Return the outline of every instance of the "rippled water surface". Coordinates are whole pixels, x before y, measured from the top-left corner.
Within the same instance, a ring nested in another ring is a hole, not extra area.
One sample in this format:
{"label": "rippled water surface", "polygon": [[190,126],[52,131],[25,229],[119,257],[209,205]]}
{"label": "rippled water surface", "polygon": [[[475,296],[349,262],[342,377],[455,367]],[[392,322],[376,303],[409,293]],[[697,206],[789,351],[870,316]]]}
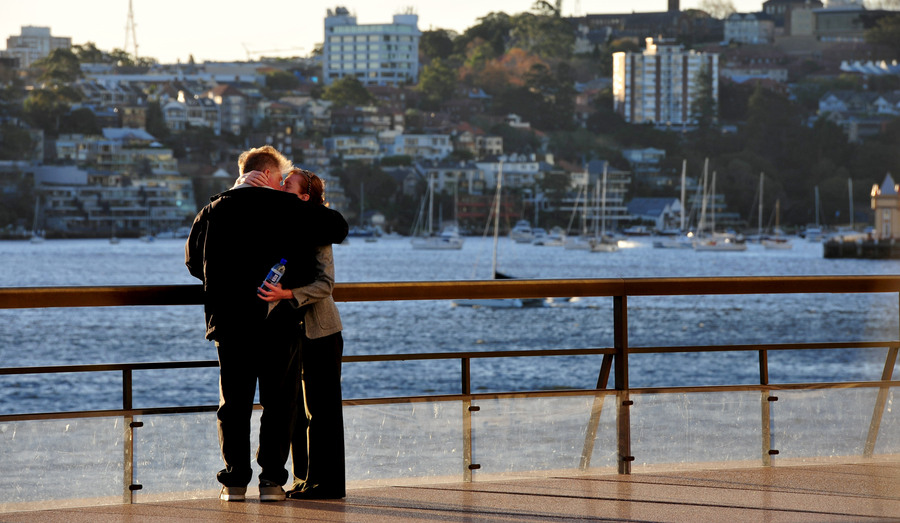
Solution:
{"label": "rippled water surface", "polygon": [[[629,345],[640,346],[877,340],[898,339],[898,299],[895,294],[871,295],[771,295],[629,298]],[[345,355],[397,353],[612,347],[612,298],[587,298],[571,302],[557,301],[545,308],[499,309],[456,307],[450,302],[339,303],[345,328]],[[0,310],[0,358],[4,367],[216,359],[214,346],[203,338],[203,315],[201,306]],[[637,239],[615,253],[593,253],[510,243],[500,239],[499,266],[502,271],[522,278],[567,278],[897,274],[900,261],[824,260],[821,244],[796,240],[792,251],[769,251],[752,244],[746,252],[724,253],[653,249],[649,239]],[[158,240],[150,244],[128,239],[115,246],[103,240],[55,240],[37,244],[0,241],[0,287],[40,286],[155,285],[196,283],[183,265],[183,240]],[[416,251],[402,238],[371,243],[355,240],[335,248],[337,282],[487,279],[490,269],[491,239],[468,238],[462,251]],[[122,378],[116,373],[84,375],[68,374],[0,377],[0,413],[120,407]],[[472,391],[497,391],[594,387],[601,362],[599,356],[476,360],[472,362]],[[631,386],[697,385],[759,382],[756,353],[725,353],[632,355],[629,360]],[[458,392],[461,384],[458,361],[344,364],[344,398]],[[794,382],[878,379],[886,351],[880,350],[770,351],[769,360],[771,382]],[[139,371],[134,376],[135,406],[210,404],[217,402],[217,370]]]}

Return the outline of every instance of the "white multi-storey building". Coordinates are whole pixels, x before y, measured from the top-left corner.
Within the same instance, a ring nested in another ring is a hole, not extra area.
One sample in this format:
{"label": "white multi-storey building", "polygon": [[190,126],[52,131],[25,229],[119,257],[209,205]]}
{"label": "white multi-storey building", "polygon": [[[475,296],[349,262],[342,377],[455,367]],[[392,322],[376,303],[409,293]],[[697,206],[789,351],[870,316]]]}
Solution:
{"label": "white multi-storey building", "polygon": [[22,26],[20,35],[7,37],[7,49],[0,52],[0,56],[18,58],[20,67],[25,68],[30,67],[32,63],[47,56],[55,49],[68,49],[72,46],[70,37],[52,37],[50,27]]}
{"label": "white multi-storey building", "polygon": [[393,16],[393,23],[358,25],[355,17],[343,6],[333,10],[329,9],[324,22],[323,73],[325,85],[330,85],[335,81],[346,76],[355,76],[363,85],[400,85],[408,82],[416,83],[418,76],[418,50],[421,33],[417,26],[418,16],[414,14],[399,14]]}
{"label": "white multi-storey building", "polygon": [[749,44],[767,44],[772,42],[774,37],[774,22],[769,16],[762,13],[732,13],[724,22],[724,41]]}
{"label": "white multi-storey building", "polygon": [[653,123],[659,125],[686,125],[694,123],[696,118],[691,111],[693,102],[699,94],[700,86],[697,80],[698,74],[705,69],[709,72],[712,84],[712,95],[714,100],[718,100],[718,54],[685,51],[681,45],[665,40],[656,41],[652,38],[646,38],[647,48],[642,52],[619,52],[613,54],[613,86],[614,108],[629,123]]}

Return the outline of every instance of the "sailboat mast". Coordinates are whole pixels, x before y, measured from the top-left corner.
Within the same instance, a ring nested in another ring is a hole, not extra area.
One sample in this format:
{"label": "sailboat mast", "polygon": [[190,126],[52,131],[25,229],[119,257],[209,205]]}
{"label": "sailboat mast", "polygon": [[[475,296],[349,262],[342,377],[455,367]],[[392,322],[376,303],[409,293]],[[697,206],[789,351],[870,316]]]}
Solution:
{"label": "sailboat mast", "polygon": [[697,232],[701,234],[705,227],[706,213],[708,194],[707,188],[708,170],[708,157],[704,162],[702,189],[701,212],[697,230]]}
{"label": "sailboat mast", "polygon": [[685,213],[686,183],[686,158],[683,161],[683,166],[681,176],[681,199],[680,203],[681,207],[680,220],[680,230],[682,234],[685,232]]}
{"label": "sailboat mast", "polygon": [[710,191],[711,197],[710,209],[711,215],[711,235],[715,235],[715,222],[716,200],[716,171],[713,171]]}
{"label": "sailboat mast", "polygon": [[428,208],[427,225],[428,235],[430,236],[433,230],[433,189],[434,181],[433,176],[430,176],[428,184],[429,202]]}
{"label": "sailboat mast", "polygon": [[492,278],[496,278],[497,270],[497,256],[499,236],[499,220],[501,205],[501,192],[503,168],[503,162],[501,161],[499,165],[496,188],[495,200],[494,221],[493,249],[492,260]]}
{"label": "sailboat mast", "polygon": [[853,196],[853,189],[852,178],[848,178],[848,189],[849,203],[850,221],[850,225],[851,231],[854,227],[854,219]]}
{"label": "sailboat mast", "polygon": [[819,225],[819,190],[818,186],[815,186],[814,193],[815,191],[815,225],[818,229]]}
{"label": "sailboat mast", "polygon": [[600,199],[601,205],[600,217],[601,225],[601,237],[605,235],[605,209],[606,199],[607,177],[607,170],[608,162],[604,163],[604,168],[602,176],[602,190]]}
{"label": "sailboat mast", "polygon": [[762,225],[763,203],[763,192],[764,174],[762,173],[760,174],[759,189],[759,195],[758,218],[758,234],[761,239],[762,231]]}

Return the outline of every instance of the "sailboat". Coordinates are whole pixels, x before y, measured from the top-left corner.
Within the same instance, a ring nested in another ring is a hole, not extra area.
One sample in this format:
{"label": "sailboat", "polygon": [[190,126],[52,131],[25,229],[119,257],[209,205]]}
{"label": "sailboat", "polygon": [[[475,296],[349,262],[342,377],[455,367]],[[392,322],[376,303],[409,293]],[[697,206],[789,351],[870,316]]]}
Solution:
{"label": "sailboat", "polygon": [[[454,223],[445,225],[438,235],[434,235],[432,222],[433,210],[434,177],[429,177],[429,181],[427,194],[428,210],[425,228],[411,239],[411,244],[414,250],[458,250],[462,248],[464,240],[460,234],[458,226]],[[415,230],[418,231],[422,221],[422,213],[425,203],[425,199],[423,199],[420,209],[419,215],[416,221]]]}
{"label": "sailboat", "polygon": [[120,239],[116,236],[116,221],[112,219],[111,224],[111,235],[109,240],[110,244],[116,244],[120,243]]}
{"label": "sailboat", "polygon": [[[569,228],[574,220],[578,211],[578,204],[582,204],[581,220],[582,224],[581,230],[581,234],[578,236],[567,235],[564,244],[564,248],[568,250],[590,250],[591,246],[587,231],[587,220],[586,216],[587,202],[587,184],[579,189],[573,209],[572,217],[570,217]],[[582,195],[584,195],[584,200],[582,203]]]}
{"label": "sailboat", "polygon": [[35,203],[35,207],[33,221],[32,232],[30,240],[31,243],[42,243],[45,239],[42,232],[38,230],[38,226],[40,214],[39,201],[40,196],[36,194]]}
{"label": "sailboat", "polygon": [[820,212],[819,207],[819,189],[816,185],[814,189],[815,201],[815,222],[814,226],[807,225],[805,233],[806,239],[811,242],[820,242],[823,238],[823,232],[819,223],[819,216]]}
{"label": "sailboat", "polygon": [[[512,279],[513,277],[498,271],[498,259],[497,259],[499,239],[499,219],[501,206],[502,184],[502,163],[501,161],[498,173],[496,191],[493,204],[493,236],[492,265],[491,269],[492,279]],[[454,305],[461,306],[503,308],[520,308],[530,306],[542,306],[545,300],[540,298],[526,299],[515,298],[513,299],[462,299],[453,301]]]}
{"label": "sailboat", "polygon": [[[731,234],[720,234],[715,232],[715,191],[716,171],[713,172],[712,180],[709,191],[706,190],[707,172],[707,163],[704,168],[702,208],[700,222],[698,226],[698,238],[694,240],[693,247],[695,251],[746,251],[747,247],[745,243],[737,240],[735,236]],[[710,203],[711,222],[709,235],[704,235],[706,209],[707,203]]]}
{"label": "sailboat", "polygon": [[653,248],[659,248],[688,249],[693,249],[693,244],[691,238],[686,233],[686,217],[685,213],[686,195],[686,160],[683,160],[683,166],[681,176],[680,207],[680,222],[679,230],[671,238],[653,241]]}
{"label": "sailboat", "polygon": [[365,242],[377,242],[377,232],[374,227],[364,225],[364,205],[365,201],[364,182],[360,182],[360,200],[359,225],[351,227],[348,233],[348,237],[363,237]]}
{"label": "sailboat", "polygon": [[[599,203],[599,219],[595,219],[595,234],[591,241],[591,252],[614,252],[618,251],[618,241],[607,236],[605,228],[605,209],[606,197],[607,169],[608,163],[605,163],[601,182],[602,192],[596,199]],[[596,229],[596,225],[599,220],[600,226],[599,235]]]}
{"label": "sailboat", "polygon": [[775,249],[784,250],[792,248],[792,243],[787,238],[782,235],[782,231],[779,224],[780,212],[780,200],[776,200],[775,211],[775,221],[774,236],[765,238],[762,241],[763,246],[767,249]]}

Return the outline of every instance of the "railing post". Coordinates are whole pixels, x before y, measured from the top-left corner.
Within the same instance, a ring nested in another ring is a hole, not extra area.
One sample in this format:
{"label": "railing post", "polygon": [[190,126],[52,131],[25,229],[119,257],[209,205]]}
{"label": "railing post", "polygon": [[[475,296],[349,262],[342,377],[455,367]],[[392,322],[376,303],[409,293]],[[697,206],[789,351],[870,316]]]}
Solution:
{"label": "railing post", "polygon": [[[123,436],[123,503],[130,504],[134,502],[133,492],[134,476],[134,437],[133,416],[129,413],[124,416]],[[127,368],[122,370],[122,384],[123,410],[130,411],[133,405],[132,396],[132,370]]]}
{"label": "railing post", "polygon": [[[864,449],[864,457],[869,458],[873,456],[876,441],[887,400],[889,389],[888,385],[882,385],[879,389],[874,408]],[[898,347],[893,347],[888,349],[885,363],[881,379],[883,383],[891,380],[893,369],[896,363],[898,352]]]}
{"label": "railing post", "polygon": [[[591,459],[604,401],[605,395],[596,394],[593,399],[591,413],[588,425],[586,431],[582,455],[580,460],[579,469],[583,471],[589,467]],[[601,368],[596,387],[597,390],[603,390],[607,388],[609,375],[611,369],[613,356],[609,354],[604,354],[601,364]]]}
{"label": "railing post", "polygon": [[635,459],[631,454],[630,421],[630,408],[633,403],[630,399],[628,373],[628,344],[627,321],[627,296],[613,296],[614,310],[614,345],[616,350],[615,357],[615,386],[617,397],[617,429],[618,451],[618,473],[623,474],[631,474],[631,462]]}
{"label": "railing post", "polygon": [[473,407],[469,396],[471,392],[470,371],[470,358],[461,358],[461,390],[463,395],[466,395],[462,402],[463,442],[463,481],[469,483],[473,480],[473,455],[472,440],[473,436],[472,431],[472,411],[479,408]]}
{"label": "railing post", "polygon": [[[770,392],[767,388],[760,391],[761,421],[761,436],[762,466],[771,466],[771,425]],[[767,350],[758,350],[759,358],[760,384],[765,386],[769,384],[767,354]]]}

